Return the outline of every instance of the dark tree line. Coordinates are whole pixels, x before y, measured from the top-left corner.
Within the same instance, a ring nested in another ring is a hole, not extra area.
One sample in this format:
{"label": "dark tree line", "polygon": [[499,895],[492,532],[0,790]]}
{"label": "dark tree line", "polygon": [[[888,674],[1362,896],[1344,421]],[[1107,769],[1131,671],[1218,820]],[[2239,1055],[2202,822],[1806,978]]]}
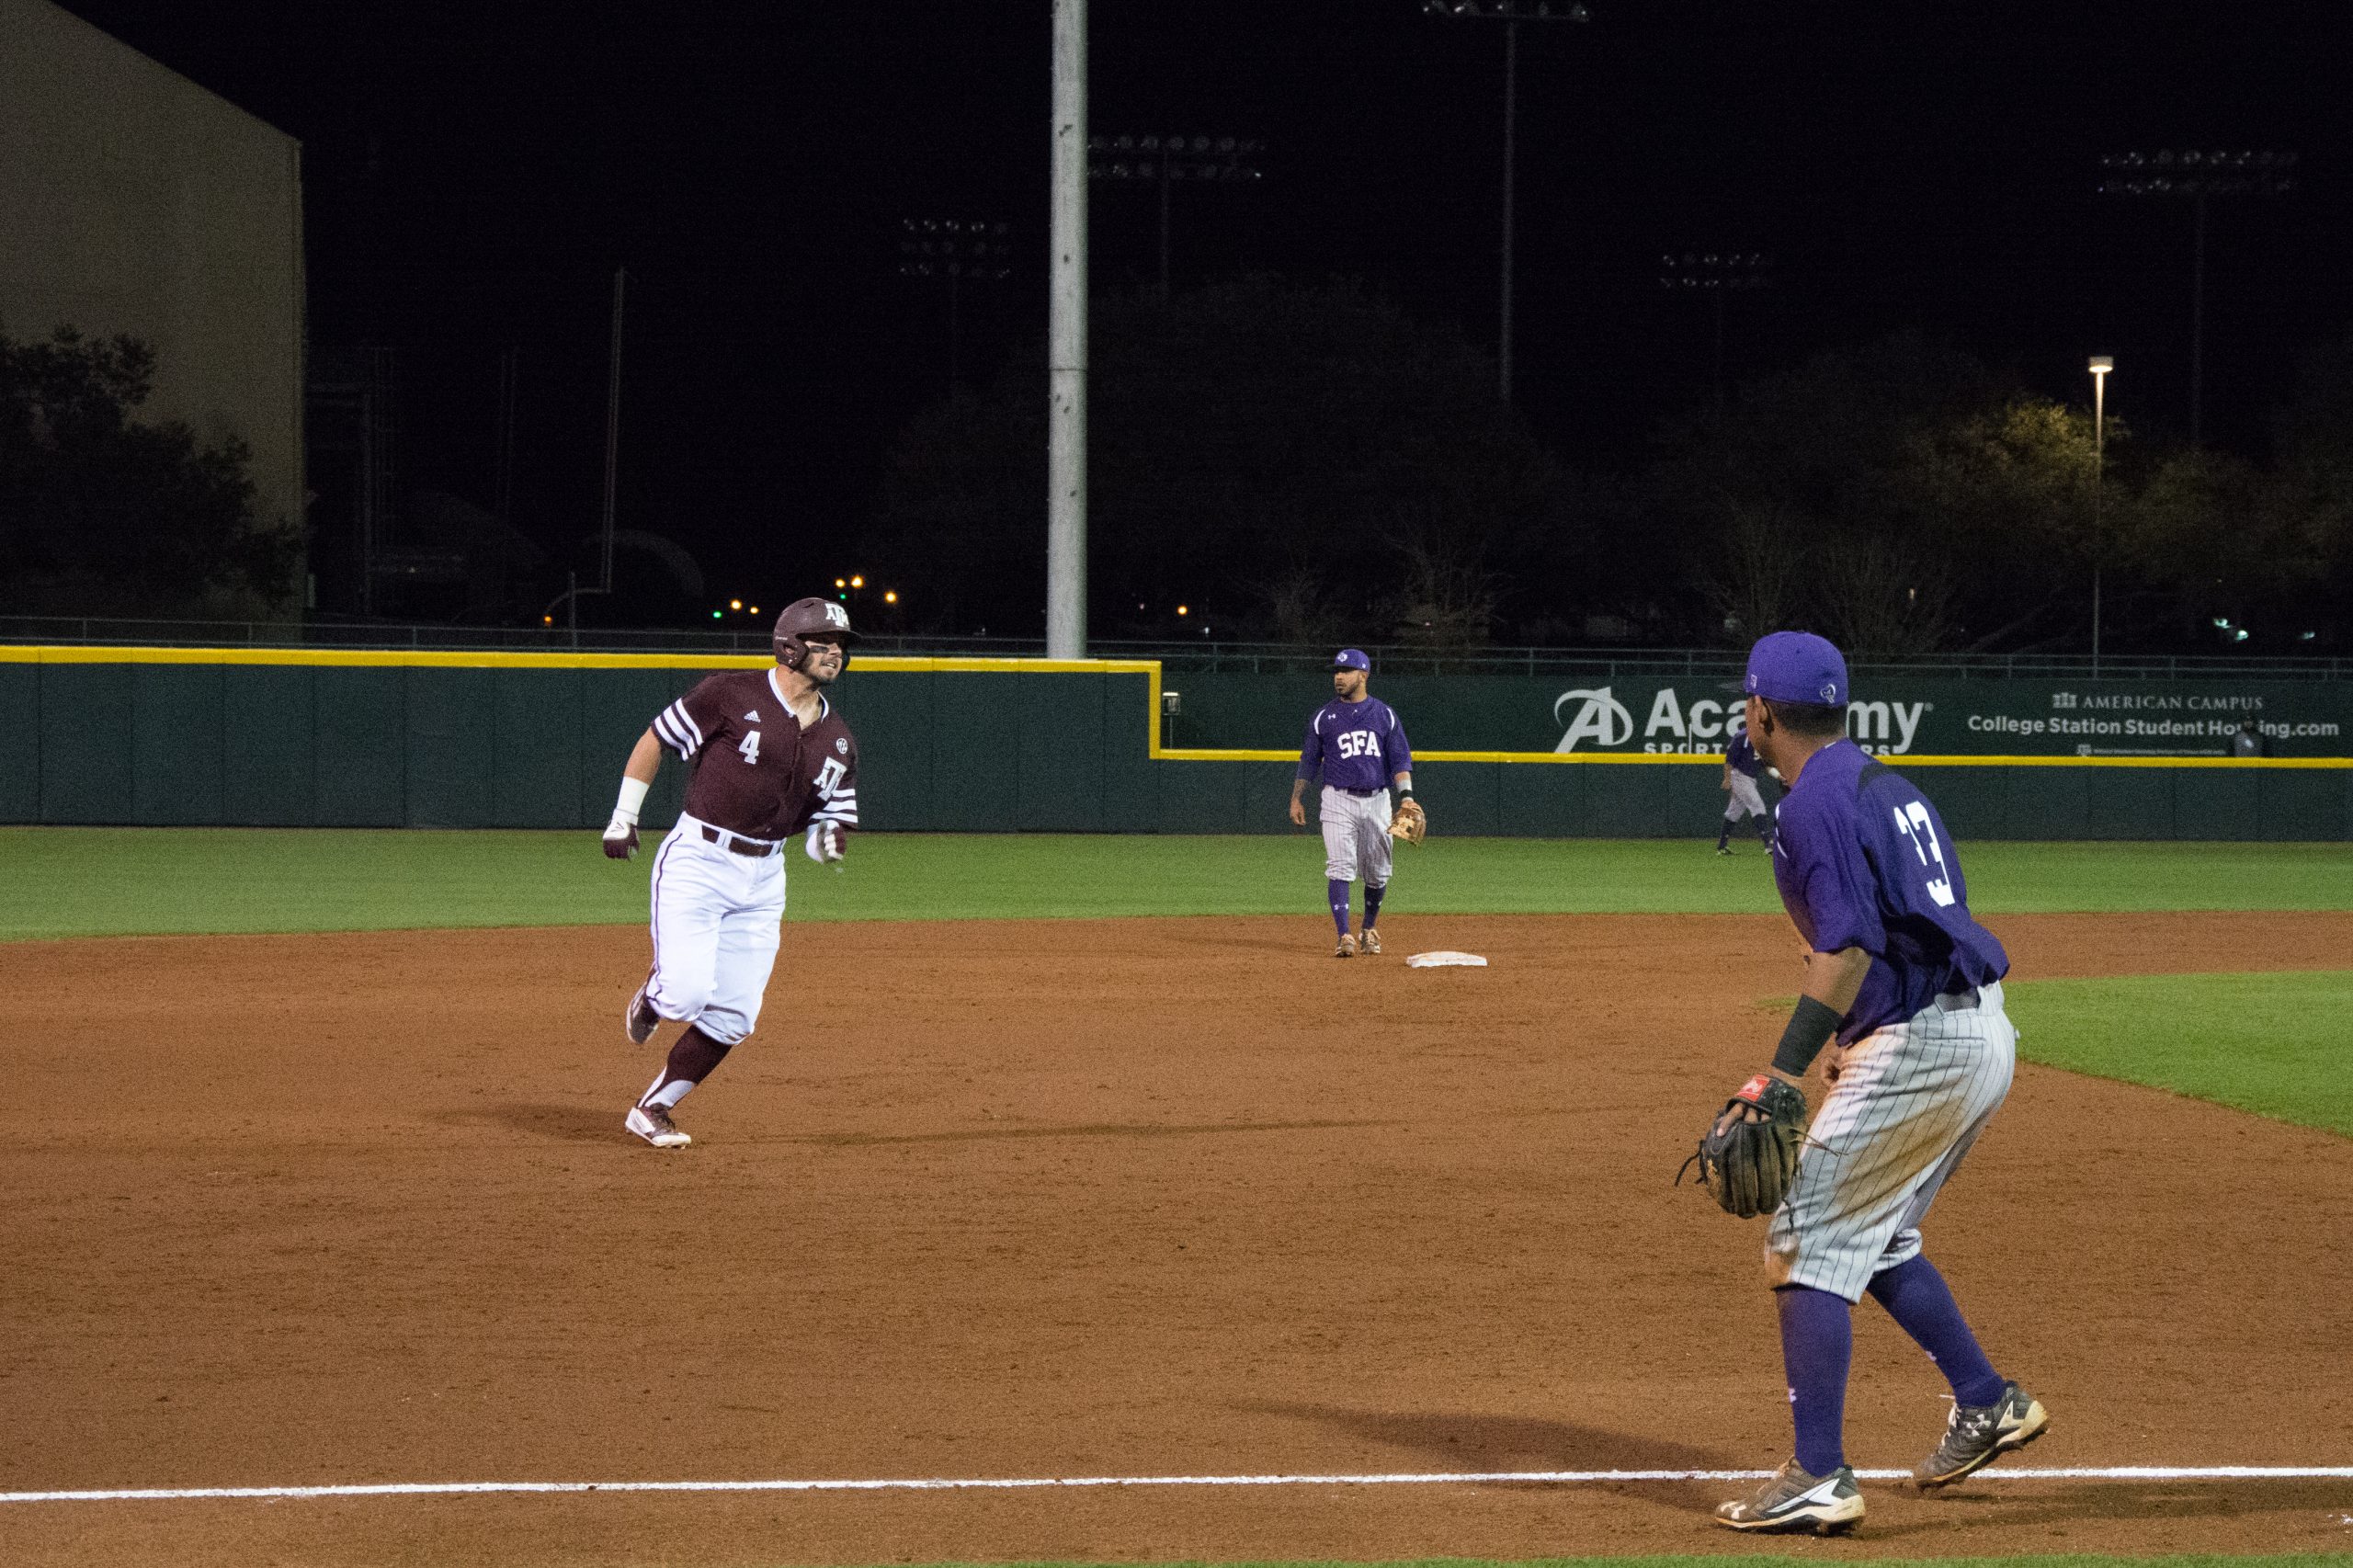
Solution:
{"label": "dark tree line", "polygon": [[[1493,365],[1455,332],[1414,323],[1360,288],[1251,279],[1165,301],[1146,296],[1103,301],[1094,313],[1090,422],[1090,625],[1100,637],[1190,635],[1205,606],[1217,636],[1328,642],[1737,643],[1777,626],[1811,625],[1870,653],[2081,649],[2088,641],[2092,575],[2103,578],[2103,632],[2110,650],[2211,648],[2217,619],[2254,629],[2260,652],[2342,647],[2353,583],[2353,344],[2311,356],[2264,463],[2221,452],[2146,448],[2111,416],[2098,468],[2089,412],[2035,393],[1961,351],[1911,334],[1824,354],[1659,434],[1645,460],[1617,472],[1573,469],[1493,397]],[[995,386],[932,409],[904,433],[884,480],[876,554],[912,591],[913,622],[938,630],[1034,633],[1042,614],[1045,415],[1041,353],[1019,355]]]}
{"label": "dark tree line", "polygon": [[145,423],[134,415],[150,396],[156,358],[148,345],[128,335],[87,340],[72,327],[61,327],[45,343],[0,338],[0,613],[153,617],[263,615],[284,604],[302,547],[299,533],[257,518],[244,444],[203,445],[182,422]]}

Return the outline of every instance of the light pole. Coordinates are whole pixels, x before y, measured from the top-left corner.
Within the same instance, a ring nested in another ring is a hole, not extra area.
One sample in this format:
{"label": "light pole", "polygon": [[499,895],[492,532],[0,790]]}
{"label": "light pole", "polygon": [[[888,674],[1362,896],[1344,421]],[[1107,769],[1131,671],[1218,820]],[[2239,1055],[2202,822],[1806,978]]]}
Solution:
{"label": "light pole", "polygon": [[2088,369],[2094,381],[2095,402],[2095,455],[2093,527],[2094,568],[2091,626],[2092,667],[2095,678],[2098,674],[2101,633],[2102,495],[2104,478],[2104,403],[2105,377],[2114,369],[2112,357],[2094,356],[2088,359]]}
{"label": "light pole", "polygon": [[1499,330],[1499,381],[1501,399],[1509,403],[1513,387],[1513,298],[1518,42],[1521,22],[1585,23],[1591,18],[1586,6],[1571,0],[1423,0],[1424,13],[1449,17],[1500,21],[1506,24],[1506,49]]}
{"label": "light pole", "polygon": [[1045,618],[1049,656],[1060,659],[1084,659],[1086,642],[1086,408],[1088,378],[1086,111],[1087,40],[1086,0],[1052,0],[1051,129],[1050,171],[1048,383],[1048,561]]}
{"label": "light pole", "polygon": [[1123,136],[1089,138],[1089,178],[1120,181],[1155,181],[1158,187],[1158,291],[1165,301],[1170,290],[1171,187],[1175,183],[1257,182],[1264,175],[1255,160],[1265,149],[1260,141],[1231,136]]}
{"label": "light pole", "polygon": [[2293,192],[2299,154],[2292,151],[2189,151],[2135,152],[2102,156],[2099,194],[2188,199],[2193,203],[2193,240],[2190,360],[2190,444],[2201,445],[2203,299],[2206,239],[2206,209],[2209,197],[2237,195],[2279,196]]}

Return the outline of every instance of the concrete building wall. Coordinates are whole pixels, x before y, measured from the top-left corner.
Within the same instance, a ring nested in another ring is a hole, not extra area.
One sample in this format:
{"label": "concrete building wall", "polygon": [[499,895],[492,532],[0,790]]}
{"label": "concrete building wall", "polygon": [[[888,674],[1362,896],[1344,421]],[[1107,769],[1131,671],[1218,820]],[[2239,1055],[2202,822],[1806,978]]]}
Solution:
{"label": "concrete building wall", "polygon": [[44,0],[0,0],[0,328],[17,340],[42,339],[62,324],[92,336],[128,334],[150,342],[159,358],[153,395],[142,412],[149,421],[185,420],[208,445],[233,437],[249,445],[260,517],[298,527],[301,521],[304,296],[300,142]]}

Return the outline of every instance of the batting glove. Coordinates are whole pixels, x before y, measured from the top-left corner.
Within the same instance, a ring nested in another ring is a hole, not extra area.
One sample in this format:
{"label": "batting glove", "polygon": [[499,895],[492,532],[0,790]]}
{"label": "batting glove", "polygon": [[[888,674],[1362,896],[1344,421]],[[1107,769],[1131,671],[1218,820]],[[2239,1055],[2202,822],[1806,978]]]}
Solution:
{"label": "batting glove", "polygon": [[606,828],[602,836],[603,851],[608,858],[621,860],[631,859],[639,847],[639,833],[635,824],[625,822],[617,817]]}

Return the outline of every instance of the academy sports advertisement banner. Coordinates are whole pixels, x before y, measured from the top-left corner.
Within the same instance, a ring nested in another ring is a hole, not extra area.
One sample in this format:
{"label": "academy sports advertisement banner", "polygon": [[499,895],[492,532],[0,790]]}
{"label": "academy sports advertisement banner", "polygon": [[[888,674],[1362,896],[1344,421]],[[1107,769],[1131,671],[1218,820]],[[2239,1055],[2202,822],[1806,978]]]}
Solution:
{"label": "academy sports advertisement banner", "polygon": [[[2271,757],[2353,756],[2353,684],[2315,681],[2110,682],[1882,676],[1865,672],[1858,678],[1848,732],[1864,749],[1881,755],[2127,757],[2213,757],[2233,755],[2233,736],[2252,719]],[[1384,676],[1375,669],[1370,689],[1398,710],[1416,751],[1642,755],[1716,755],[1740,726],[1743,700],[1736,683],[1718,675],[1587,677]],[[1296,747],[1309,715],[1331,694],[1328,681],[1317,676],[1170,673],[1165,685],[1182,695],[1165,740],[1179,746],[1245,748]]]}

